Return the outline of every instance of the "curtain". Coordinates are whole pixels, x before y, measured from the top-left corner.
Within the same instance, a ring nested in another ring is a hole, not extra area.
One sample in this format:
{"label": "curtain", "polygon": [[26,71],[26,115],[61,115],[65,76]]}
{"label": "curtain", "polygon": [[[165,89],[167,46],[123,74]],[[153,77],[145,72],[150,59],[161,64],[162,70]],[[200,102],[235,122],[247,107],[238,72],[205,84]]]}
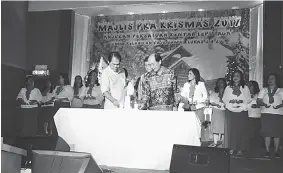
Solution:
{"label": "curtain", "polygon": [[75,14],[74,24],[73,45],[72,63],[71,78],[71,84],[75,83],[74,82],[74,79],[76,75],[80,75],[83,79],[85,77],[89,68],[89,55],[88,38],[90,21],[90,17],[78,14]]}
{"label": "curtain", "polygon": [[250,39],[250,50],[249,55],[250,53],[249,64],[250,69],[249,74],[249,80],[253,80],[258,82],[260,88],[264,87],[263,86],[263,4],[260,5],[251,9],[250,18],[250,34],[251,32]]}

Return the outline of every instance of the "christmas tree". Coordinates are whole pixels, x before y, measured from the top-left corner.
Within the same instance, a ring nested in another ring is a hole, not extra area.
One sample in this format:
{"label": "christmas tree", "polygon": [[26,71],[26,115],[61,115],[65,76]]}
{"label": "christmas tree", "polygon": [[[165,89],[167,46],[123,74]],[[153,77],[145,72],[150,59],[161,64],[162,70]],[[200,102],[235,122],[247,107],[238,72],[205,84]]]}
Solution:
{"label": "christmas tree", "polygon": [[238,70],[238,64],[236,60],[236,57],[232,56],[234,57],[228,57],[227,64],[228,62],[227,68],[226,77],[225,75],[227,82],[230,82],[232,80],[232,76],[235,71]]}
{"label": "christmas tree", "polygon": [[244,47],[242,42],[242,38],[239,32],[238,37],[238,41],[236,45],[234,46],[233,50],[234,56],[228,57],[227,64],[228,62],[227,67],[226,78],[227,82],[230,82],[232,80],[232,76],[234,72],[240,68],[242,68],[241,67],[239,63],[241,60],[245,58],[244,56],[243,58]]}

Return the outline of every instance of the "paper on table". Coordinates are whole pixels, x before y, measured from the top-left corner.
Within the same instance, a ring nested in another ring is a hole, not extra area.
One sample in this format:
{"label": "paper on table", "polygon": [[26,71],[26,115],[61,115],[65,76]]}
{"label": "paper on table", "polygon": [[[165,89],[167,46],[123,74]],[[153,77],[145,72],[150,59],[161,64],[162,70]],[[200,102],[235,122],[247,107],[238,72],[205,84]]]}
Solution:
{"label": "paper on table", "polygon": [[37,103],[36,105],[22,105],[19,107],[24,108],[34,108],[38,107]]}

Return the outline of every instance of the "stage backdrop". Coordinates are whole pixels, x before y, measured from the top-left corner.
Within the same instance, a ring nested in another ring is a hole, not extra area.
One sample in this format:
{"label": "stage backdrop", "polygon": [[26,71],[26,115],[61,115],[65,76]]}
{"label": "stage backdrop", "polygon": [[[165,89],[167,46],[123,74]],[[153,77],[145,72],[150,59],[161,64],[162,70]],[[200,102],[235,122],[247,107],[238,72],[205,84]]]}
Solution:
{"label": "stage backdrop", "polygon": [[152,53],[161,53],[163,60],[163,65],[175,71],[180,86],[181,88],[187,79],[188,69],[193,68],[199,69],[203,81],[204,79],[209,91],[213,88],[217,78],[224,77],[230,79],[230,75],[235,69],[239,69],[244,72],[246,80],[248,80],[249,74],[249,65],[250,9],[232,9],[227,10],[167,13],[130,15],[100,16],[96,16],[91,18],[90,47],[90,66],[101,64],[101,60],[107,62],[107,56],[110,51],[119,51],[122,56],[122,60],[121,65],[127,69],[131,78],[135,79],[145,72],[143,58]]}

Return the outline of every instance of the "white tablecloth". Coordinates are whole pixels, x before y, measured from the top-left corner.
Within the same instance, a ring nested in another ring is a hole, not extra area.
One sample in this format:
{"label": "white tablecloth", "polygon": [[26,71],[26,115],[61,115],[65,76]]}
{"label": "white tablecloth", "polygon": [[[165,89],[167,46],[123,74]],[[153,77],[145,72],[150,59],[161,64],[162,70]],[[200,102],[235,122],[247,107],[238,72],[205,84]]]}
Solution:
{"label": "white tablecloth", "polygon": [[193,112],[180,112],[158,111],[145,111],[135,110],[117,109],[107,110],[91,109],[61,108],[56,114],[54,118],[58,133],[68,144],[75,147],[74,151],[91,153],[94,158],[99,165],[103,165],[130,168],[161,170],[169,170],[173,144],[178,144],[200,146],[200,124],[196,116]]}

